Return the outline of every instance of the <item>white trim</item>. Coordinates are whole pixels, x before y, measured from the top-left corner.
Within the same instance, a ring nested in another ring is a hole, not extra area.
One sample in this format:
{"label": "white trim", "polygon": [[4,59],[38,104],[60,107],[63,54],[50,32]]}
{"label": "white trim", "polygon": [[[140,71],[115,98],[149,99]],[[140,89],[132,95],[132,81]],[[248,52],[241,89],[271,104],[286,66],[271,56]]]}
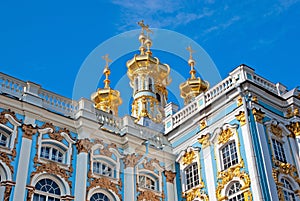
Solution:
{"label": "white trim", "polygon": [[109,189],[105,190],[107,189],[102,189],[98,187],[95,187],[91,189],[88,192],[87,197],[87,201],[90,201],[90,199],[93,195],[97,193],[101,193],[105,195],[109,198],[110,201],[120,201],[119,197],[118,196],[115,192]]}

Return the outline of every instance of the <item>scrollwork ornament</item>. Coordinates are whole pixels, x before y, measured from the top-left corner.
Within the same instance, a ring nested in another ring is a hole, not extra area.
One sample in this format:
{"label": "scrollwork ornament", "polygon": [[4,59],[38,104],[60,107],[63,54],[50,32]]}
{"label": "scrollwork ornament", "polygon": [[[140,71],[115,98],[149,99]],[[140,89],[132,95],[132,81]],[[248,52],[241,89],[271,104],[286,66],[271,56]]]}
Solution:
{"label": "scrollwork ornament", "polygon": [[188,165],[192,163],[196,155],[195,154],[193,150],[192,150],[188,152],[186,152],[183,156],[183,163],[184,165]]}
{"label": "scrollwork ornament", "polygon": [[223,130],[221,133],[218,138],[218,142],[219,144],[223,144],[227,143],[232,136],[233,136],[233,131],[232,133],[231,129],[227,128],[228,129]]}

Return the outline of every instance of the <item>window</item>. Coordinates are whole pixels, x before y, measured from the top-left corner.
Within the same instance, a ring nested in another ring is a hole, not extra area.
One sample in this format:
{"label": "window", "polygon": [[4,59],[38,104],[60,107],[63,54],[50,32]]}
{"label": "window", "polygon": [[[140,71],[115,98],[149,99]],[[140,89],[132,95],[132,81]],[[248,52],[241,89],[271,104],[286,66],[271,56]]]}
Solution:
{"label": "window", "polygon": [[149,78],[148,83],[148,88],[151,92],[153,89],[153,87],[152,80],[153,79]]}
{"label": "window", "polygon": [[148,176],[144,175],[140,175],[139,178],[139,186],[145,188],[152,190],[157,190],[156,185],[156,181],[152,178]]}
{"label": "window", "polygon": [[61,193],[59,186],[53,180],[49,179],[41,179],[35,186],[35,192],[33,197],[33,201],[60,201],[60,197]]}
{"label": "window", "polygon": [[64,154],[60,151],[57,149],[53,147],[43,146],[41,149],[40,157],[43,158],[57,162],[62,163],[64,162]]}
{"label": "window", "polygon": [[285,179],[281,179],[281,183],[283,183],[283,188],[284,200],[287,201],[295,201],[295,195],[292,187],[290,183]]}
{"label": "window", "polygon": [[113,177],[113,168],[107,164],[102,162],[93,162],[93,173],[102,175],[110,177]]}
{"label": "window", "polygon": [[8,136],[1,132],[0,133],[0,146],[5,146],[6,148],[8,141]]}
{"label": "window", "polygon": [[274,139],[272,139],[273,148],[275,157],[278,160],[284,162],[286,162],[286,159],[283,147],[283,144],[280,142]]}
{"label": "window", "polygon": [[199,176],[197,163],[194,163],[185,168],[184,173],[185,171],[186,183],[186,187],[187,189],[185,190],[188,190],[198,185],[199,185]]}
{"label": "window", "polygon": [[244,198],[244,194],[240,192],[241,187],[242,187],[240,183],[238,182],[234,182],[230,187],[228,191],[228,201],[242,201],[246,200]]}
{"label": "window", "polygon": [[90,201],[110,201],[110,200],[105,194],[101,193],[95,193],[97,194],[93,194],[93,195],[90,199]]}
{"label": "window", "polygon": [[223,162],[223,168],[224,170],[228,168],[233,165],[237,164],[238,162],[238,158],[236,146],[235,141],[233,141],[224,146],[221,150],[221,154]]}

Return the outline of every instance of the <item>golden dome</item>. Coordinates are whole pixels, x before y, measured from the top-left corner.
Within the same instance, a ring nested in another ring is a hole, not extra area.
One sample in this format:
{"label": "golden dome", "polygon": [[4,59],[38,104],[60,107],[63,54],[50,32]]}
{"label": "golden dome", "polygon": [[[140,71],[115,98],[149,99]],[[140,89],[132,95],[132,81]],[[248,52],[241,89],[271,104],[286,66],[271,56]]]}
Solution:
{"label": "golden dome", "polygon": [[98,90],[91,95],[91,98],[94,103],[95,108],[99,109],[106,112],[111,113],[117,116],[118,114],[118,106],[122,104],[122,100],[120,97],[120,92],[116,90],[111,89],[109,85],[110,83],[109,77],[110,73],[110,71],[108,63],[112,61],[108,58],[108,54],[102,57],[106,62],[106,65],[104,69],[103,73],[106,77],[104,81],[104,88],[98,88]]}
{"label": "golden dome", "polygon": [[209,84],[208,82],[203,80],[199,77],[196,78],[196,72],[194,68],[195,64],[195,62],[192,56],[193,51],[194,52],[190,46],[186,49],[190,52],[190,56],[188,62],[188,63],[191,68],[190,73],[191,77],[187,79],[188,80],[180,84],[181,97],[184,99],[184,104],[186,105],[193,101],[195,97],[196,97],[200,94],[208,90],[209,86]]}

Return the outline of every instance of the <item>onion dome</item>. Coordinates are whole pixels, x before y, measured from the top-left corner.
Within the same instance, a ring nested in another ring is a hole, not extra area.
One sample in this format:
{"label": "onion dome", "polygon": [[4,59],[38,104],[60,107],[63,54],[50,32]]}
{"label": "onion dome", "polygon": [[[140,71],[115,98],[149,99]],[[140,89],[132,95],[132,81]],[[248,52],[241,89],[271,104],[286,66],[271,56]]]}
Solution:
{"label": "onion dome", "polygon": [[130,60],[126,62],[127,68],[127,74],[130,80],[130,85],[133,89],[133,96],[132,111],[131,115],[137,119],[138,122],[141,117],[146,117],[157,123],[162,122],[164,111],[164,107],[167,102],[167,91],[166,87],[170,84],[171,80],[169,76],[170,72],[170,68],[169,65],[161,63],[157,57],[153,57],[150,49],[152,45],[152,41],[148,34],[152,33],[152,30],[150,30],[148,25],[145,25],[143,21],[137,23],[141,26],[142,30],[138,38],[141,44],[139,48],[140,53],[136,55]]}
{"label": "onion dome", "polygon": [[196,72],[194,68],[195,64],[195,60],[193,59],[192,54],[194,51],[190,46],[186,49],[189,51],[190,55],[188,62],[188,63],[191,68],[190,73],[191,77],[189,78],[184,82],[180,84],[180,88],[181,96],[184,100],[184,104],[186,105],[193,101],[198,95],[208,90],[209,86],[209,84],[208,82],[203,80],[199,77],[196,77]]}
{"label": "onion dome", "polygon": [[109,85],[110,83],[109,76],[111,72],[109,68],[109,62],[111,62],[111,61],[108,57],[108,55],[106,55],[102,57],[106,62],[105,69],[104,67],[103,73],[106,77],[104,81],[104,88],[98,88],[98,90],[91,95],[91,99],[94,103],[95,108],[96,108],[105,112],[110,113],[117,116],[118,114],[118,106],[122,104],[122,100],[120,96],[120,92],[116,90],[111,89]]}

